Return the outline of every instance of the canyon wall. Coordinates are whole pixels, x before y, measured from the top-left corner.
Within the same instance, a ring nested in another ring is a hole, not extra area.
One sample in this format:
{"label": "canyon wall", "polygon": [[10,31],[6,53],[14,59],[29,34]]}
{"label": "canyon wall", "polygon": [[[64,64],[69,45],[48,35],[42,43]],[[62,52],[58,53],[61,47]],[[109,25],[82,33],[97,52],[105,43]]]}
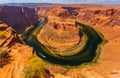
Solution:
{"label": "canyon wall", "polygon": [[29,59],[32,55],[33,49],[30,47],[24,44],[23,42],[19,37],[15,30],[10,26],[1,21],[0,22],[0,78],[2,77],[3,78],[24,78],[22,73],[22,76],[21,73],[22,72],[25,65],[25,62],[29,60]]}
{"label": "canyon wall", "polygon": [[37,24],[38,20],[37,22],[37,15],[35,11],[35,9],[26,7],[22,7],[12,6],[0,6],[0,21],[2,21],[11,26],[18,32],[19,32],[19,33],[24,31],[25,28],[31,25]]}
{"label": "canyon wall", "polygon": [[0,21],[0,48],[3,47],[10,47],[17,42],[23,43],[22,42],[18,36],[15,30],[6,24],[4,22]]}
{"label": "canyon wall", "polygon": [[[55,11],[52,11],[59,8],[63,8],[58,10],[60,11],[58,12],[62,12],[63,10],[63,9],[68,11],[67,16],[69,13],[69,15],[71,19],[76,19],[84,23],[85,23],[96,26],[96,25],[103,26],[120,26],[120,9],[117,7],[104,6],[96,5],[90,6],[92,5],[78,5],[74,6],[59,6],[47,7],[49,6],[45,7],[47,6],[42,7],[42,6],[38,8],[38,15],[43,15],[48,16],[55,15]],[[57,15],[57,17],[61,17],[63,15],[61,14],[59,15]],[[68,18],[66,17],[64,18],[62,19],[64,19]]]}
{"label": "canyon wall", "polygon": [[[120,14],[120,9],[118,8],[109,7],[101,6],[96,6],[84,5],[80,6],[81,5],[77,6],[71,6],[73,7],[67,6],[50,6],[52,7],[46,6],[42,6],[38,7],[38,15],[47,16],[52,16],[56,15],[56,17],[63,17],[62,20],[65,21],[63,20],[69,17],[70,19],[76,19],[81,21],[92,25],[109,26],[120,26],[120,16],[119,18]],[[38,18],[37,14],[35,10],[36,8],[33,9],[33,8],[24,7],[20,6],[22,7],[14,6],[5,6],[1,5],[0,8],[0,21],[2,21],[11,26],[18,32],[23,32],[25,28],[31,25],[33,25],[37,24],[38,20]],[[56,14],[58,13],[55,14],[55,10],[58,9],[60,10],[56,12],[61,12],[61,15],[60,13]],[[67,12],[67,15],[66,12],[62,12],[64,11],[68,11]],[[64,16],[68,16],[68,17],[64,17]],[[53,18],[52,20],[54,20]],[[99,8],[100,7],[102,8]]]}

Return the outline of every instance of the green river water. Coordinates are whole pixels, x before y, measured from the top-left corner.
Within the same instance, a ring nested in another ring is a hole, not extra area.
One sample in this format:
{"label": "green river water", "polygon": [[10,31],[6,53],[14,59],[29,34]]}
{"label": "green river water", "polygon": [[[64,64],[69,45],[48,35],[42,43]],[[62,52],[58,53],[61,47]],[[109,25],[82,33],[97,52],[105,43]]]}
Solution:
{"label": "green river water", "polygon": [[86,46],[79,50],[81,51],[77,52],[78,53],[73,55],[67,56],[61,56],[54,54],[53,54],[49,51],[52,51],[47,47],[43,45],[38,41],[37,36],[37,35],[40,31],[40,30],[42,27],[43,26],[47,23],[47,18],[43,17],[43,20],[38,23],[35,27],[32,27],[23,34],[23,38],[26,43],[27,44],[33,47],[36,52],[37,55],[41,58],[50,62],[57,64],[64,65],[68,65],[73,66],[83,64],[83,63],[96,62],[100,55],[100,47],[103,43],[104,41],[105,43],[105,40],[103,36],[100,32],[97,31],[93,28],[87,25],[85,25],[79,22],[76,22],[76,24],[80,26],[80,29],[85,36],[87,36],[88,39],[87,40],[85,43],[86,43]]}

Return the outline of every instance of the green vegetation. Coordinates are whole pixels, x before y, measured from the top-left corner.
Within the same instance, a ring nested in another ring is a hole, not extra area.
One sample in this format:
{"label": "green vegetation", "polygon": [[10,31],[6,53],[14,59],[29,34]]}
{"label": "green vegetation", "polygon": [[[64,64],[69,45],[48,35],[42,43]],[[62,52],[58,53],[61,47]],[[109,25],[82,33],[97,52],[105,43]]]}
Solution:
{"label": "green vegetation", "polygon": [[2,39],[6,38],[5,33],[5,31],[0,31],[0,39]]}
{"label": "green vegetation", "polygon": [[34,28],[34,26],[32,25],[30,26],[25,29],[25,34],[24,32],[21,36],[24,40],[24,36],[25,38],[30,34],[28,33],[32,33],[31,32]]}
{"label": "green vegetation", "polygon": [[0,48],[0,67],[1,67],[9,62],[10,59],[9,59],[8,55],[8,51],[6,50],[4,50]]}
{"label": "green vegetation", "polygon": [[44,78],[44,73],[45,71],[44,66],[44,62],[39,58],[31,57],[33,58],[31,58],[27,61],[26,66],[25,66],[23,71],[24,73],[25,78]]}
{"label": "green vegetation", "polygon": [[30,30],[34,28],[34,26],[32,25],[28,27],[25,29],[25,32],[29,32]]}
{"label": "green vegetation", "polygon": [[0,49],[0,57],[1,59],[6,57],[8,52],[5,50]]}

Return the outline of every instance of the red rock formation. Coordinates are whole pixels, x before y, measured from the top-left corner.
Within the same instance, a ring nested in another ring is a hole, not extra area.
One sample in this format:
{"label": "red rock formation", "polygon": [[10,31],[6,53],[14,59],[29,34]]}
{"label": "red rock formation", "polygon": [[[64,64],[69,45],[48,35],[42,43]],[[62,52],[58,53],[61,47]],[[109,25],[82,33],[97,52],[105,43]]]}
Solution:
{"label": "red rock formation", "polygon": [[[106,26],[120,26],[120,10],[119,8],[109,7],[104,6],[100,6],[92,5],[94,6],[86,5],[80,5],[76,7],[75,6],[73,7],[63,6],[65,7],[60,6],[52,7],[39,7],[38,11],[38,15],[42,15],[41,14],[50,17],[48,16],[58,17],[56,18],[60,17],[60,18],[60,19],[52,19],[50,20],[55,20],[60,21],[60,20],[64,22],[66,21],[66,18],[76,19],[86,23],[89,24],[93,25]],[[61,20],[61,18],[61,16],[63,18]]]}
{"label": "red rock formation", "polygon": [[0,33],[3,33],[1,34],[0,35],[0,47],[10,47],[15,43],[17,42],[22,43],[22,42],[16,33],[17,32],[6,24],[0,21]]}
{"label": "red rock formation", "polygon": [[[46,15],[48,16],[48,21],[47,25],[43,26],[44,27],[40,30],[43,32],[40,32],[40,34],[38,36],[39,41],[43,44],[48,46],[61,50],[59,51],[63,51],[74,46],[78,44],[80,39],[79,30],[80,29],[76,26],[75,25],[75,20],[71,19],[71,15],[72,16],[70,12],[66,9],[61,7],[51,7],[51,8]],[[38,12],[41,13],[43,12]]]}
{"label": "red rock formation", "polygon": [[34,9],[25,7],[21,7],[11,6],[0,6],[0,21],[3,21],[14,28],[17,32],[23,32],[23,31],[26,27],[31,25],[32,24],[36,24],[37,22],[37,17]]}
{"label": "red rock formation", "polygon": [[112,8],[107,8],[109,7],[106,8],[104,7],[100,9],[96,9],[98,8],[87,10],[89,9],[83,9],[79,11],[79,14],[77,18],[79,20],[81,20],[85,22],[93,25],[106,26],[120,26],[119,19],[120,21],[119,13],[120,15],[120,9]]}
{"label": "red rock formation", "polygon": [[21,69],[23,69],[25,65],[25,62],[29,60],[29,59],[32,55],[33,53],[33,49],[31,47],[27,46],[23,43],[22,42],[22,41],[18,36],[15,30],[6,24],[2,22],[0,22],[0,51],[3,52],[4,50],[4,54],[6,51],[6,55],[4,55],[4,58],[2,54],[1,56],[3,57],[0,57],[0,78],[2,77],[3,78],[8,78],[6,77],[11,78],[9,77],[18,78],[24,78],[22,74],[20,73],[22,73]]}

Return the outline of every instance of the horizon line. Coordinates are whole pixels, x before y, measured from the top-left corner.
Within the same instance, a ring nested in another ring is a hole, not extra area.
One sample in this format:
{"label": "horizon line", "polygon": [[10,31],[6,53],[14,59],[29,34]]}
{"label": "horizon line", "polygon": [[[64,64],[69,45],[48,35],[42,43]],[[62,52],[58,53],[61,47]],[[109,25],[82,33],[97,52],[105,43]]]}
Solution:
{"label": "horizon line", "polygon": [[103,5],[120,5],[120,3],[54,3],[50,2],[52,3],[48,2],[40,2],[42,3],[34,2],[7,2],[3,3],[0,3],[1,4],[90,4]]}

